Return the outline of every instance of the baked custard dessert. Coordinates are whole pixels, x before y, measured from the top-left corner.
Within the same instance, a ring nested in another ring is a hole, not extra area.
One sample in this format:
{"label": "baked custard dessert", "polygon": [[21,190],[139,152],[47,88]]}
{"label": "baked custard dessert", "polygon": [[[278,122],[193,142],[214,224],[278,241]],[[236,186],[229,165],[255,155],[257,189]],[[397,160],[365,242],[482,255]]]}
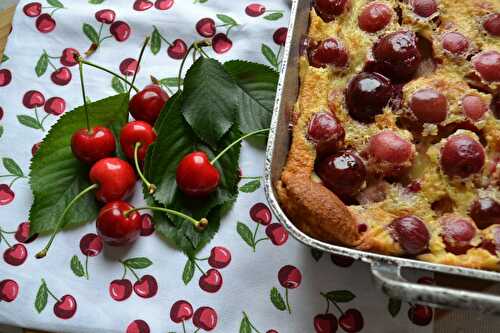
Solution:
{"label": "baked custard dessert", "polygon": [[291,119],[293,137],[286,164],[276,187],[281,204],[288,216],[302,231],[319,240],[390,255],[414,257],[429,262],[500,271],[500,0],[375,0],[316,0],[310,13],[310,27],[302,45],[300,64],[300,91]]}

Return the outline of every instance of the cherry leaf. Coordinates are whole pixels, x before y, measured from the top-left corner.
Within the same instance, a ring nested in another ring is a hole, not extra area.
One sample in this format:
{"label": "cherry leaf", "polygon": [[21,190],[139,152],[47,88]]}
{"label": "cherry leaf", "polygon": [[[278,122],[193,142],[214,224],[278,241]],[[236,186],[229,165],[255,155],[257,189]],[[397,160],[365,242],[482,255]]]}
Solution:
{"label": "cherry leaf", "polygon": [[46,71],[48,67],[49,58],[46,52],[45,53],[44,51],[38,60],[35,67],[35,72],[38,77],[40,77],[45,74]]}
{"label": "cherry leaf", "polygon": [[160,34],[156,28],[154,28],[154,29],[151,36],[151,40],[150,47],[151,51],[155,56],[161,49],[161,38]]}
{"label": "cherry leaf", "polygon": [[223,14],[217,14],[216,17],[221,21],[226,24],[231,26],[235,26],[239,24],[231,17],[227,15]]}
{"label": "cherry leaf", "polygon": [[245,224],[241,222],[238,222],[237,225],[237,232],[240,236],[249,246],[253,248],[254,246],[254,242],[253,235],[249,227]]}
{"label": "cherry leaf", "polygon": [[18,115],[17,118],[20,123],[25,126],[28,127],[35,129],[43,129],[40,123],[33,117],[26,115]]}
{"label": "cherry leaf", "polygon": [[85,274],[84,268],[78,257],[75,255],[71,258],[70,267],[71,269],[74,274],[79,277],[83,277]]}
{"label": "cherry leaf", "polygon": [[[172,77],[170,78],[166,78],[159,80],[160,84],[169,87],[177,87],[179,82],[179,79],[176,77]],[[180,82],[181,86],[182,86],[184,82],[183,79],[180,79]]]}
{"label": "cherry leaf", "polygon": [[194,275],[195,270],[195,266],[194,262],[191,258],[187,258],[189,259],[187,260],[183,270],[182,279],[185,285],[188,285],[189,283],[192,279]]}
{"label": "cherry leaf", "polygon": [[148,258],[144,257],[135,257],[137,258],[132,258],[128,259],[123,262],[124,265],[133,269],[143,269],[148,267],[152,265],[153,263]]}
{"label": "cherry leaf", "polygon": [[268,15],[264,16],[264,19],[271,21],[275,21],[280,19],[284,16],[283,13],[279,12],[275,12],[277,13],[272,13]]}
{"label": "cherry leaf", "polygon": [[0,139],[2,137],[4,132],[4,128],[3,125],[0,125]]}
{"label": "cherry leaf", "polygon": [[392,317],[395,317],[400,312],[402,304],[401,300],[392,298],[389,298],[388,306],[388,310]]}
{"label": "cherry leaf", "polygon": [[44,281],[43,283],[43,280],[38,290],[35,300],[34,306],[38,313],[40,313],[43,311],[47,304],[48,298],[48,289]]}
{"label": "cherry leaf", "polygon": [[111,83],[111,85],[114,91],[118,93],[124,93],[127,91],[124,85],[120,79],[115,76],[113,76]]}
{"label": "cherry leaf", "polygon": [[347,290],[334,290],[336,291],[331,291],[327,293],[326,292],[326,297],[330,300],[335,302],[342,303],[348,302],[354,299],[355,295],[351,292]]}
{"label": "cherry leaf", "polygon": [[6,54],[5,54],[3,54],[1,59],[0,60],[0,64],[5,62],[10,59],[9,58]]}
{"label": "cherry leaf", "polygon": [[92,43],[98,45],[99,43],[99,38],[98,34],[94,28],[90,25],[86,23],[84,23],[82,27],[83,32]]}
{"label": "cherry leaf", "polygon": [[47,0],[47,3],[52,6],[58,8],[64,8],[64,5],[58,0]]}
{"label": "cherry leaf", "polygon": [[244,316],[241,322],[240,326],[239,333],[252,333],[252,329],[249,321],[247,317],[245,316]]}
{"label": "cherry leaf", "polygon": [[91,4],[100,4],[104,2],[106,0],[89,0],[88,2]]}
{"label": "cherry leaf", "polygon": [[270,299],[275,308],[281,311],[285,311],[286,309],[286,305],[283,299],[283,298],[276,287],[273,287],[270,292]]}
{"label": "cherry leaf", "polygon": [[239,188],[239,190],[240,192],[249,193],[255,192],[261,185],[261,183],[259,179],[257,179],[246,183]]}
{"label": "cherry leaf", "polygon": [[15,176],[20,177],[24,176],[22,169],[19,166],[13,159],[9,158],[2,158],[2,162],[5,169],[11,174]]}
{"label": "cherry leaf", "polygon": [[278,66],[278,61],[277,57],[274,52],[268,45],[264,44],[262,44],[261,49],[261,51],[264,56],[271,65],[275,68],[279,67]]}

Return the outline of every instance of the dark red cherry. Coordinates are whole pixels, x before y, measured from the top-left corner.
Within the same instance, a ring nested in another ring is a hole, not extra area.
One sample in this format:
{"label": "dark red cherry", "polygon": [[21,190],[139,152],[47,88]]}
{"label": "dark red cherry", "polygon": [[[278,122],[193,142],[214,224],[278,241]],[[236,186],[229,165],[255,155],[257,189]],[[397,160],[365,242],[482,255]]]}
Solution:
{"label": "dark red cherry", "polygon": [[462,98],[462,108],[464,115],[473,121],[479,121],[488,110],[488,106],[485,102],[480,96],[474,95],[467,95]]}
{"label": "dark red cherry", "polygon": [[14,200],[15,196],[15,194],[7,184],[0,184],[0,206],[3,206],[8,204]]}
{"label": "dark red cherry", "polygon": [[51,80],[57,85],[64,86],[68,84],[71,80],[72,78],[72,74],[68,67],[61,67],[53,72],[51,75]]}
{"label": "dark red cherry", "polygon": [[6,69],[0,69],[0,87],[4,87],[8,85],[11,82],[12,78],[12,74],[10,70]]}
{"label": "dark red cherry", "polygon": [[17,243],[10,247],[5,250],[3,256],[5,262],[13,266],[20,266],[26,261],[28,253],[26,247],[22,244]]}
{"label": "dark red cherry", "polygon": [[383,161],[395,164],[401,164],[411,159],[413,150],[411,143],[404,139],[394,132],[389,130],[385,130],[373,136],[370,140],[368,148],[370,155],[377,161]]}
{"label": "dark red cherry", "polygon": [[37,17],[41,14],[42,8],[42,4],[38,2],[33,2],[26,4],[23,8],[23,12],[29,17]]}
{"label": "dark red cherry", "polygon": [[127,328],[126,333],[150,333],[151,330],[150,329],[149,325],[143,320],[138,319],[133,321],[127,326]]}
{"label": "dark red cherry", "polygon": [[411,305],[408,311],[408,317],[410,321],[416,325],[421,326],[425,326],[429,324],[432,320],[433,314],[432,308],[429,307],[429,306],[416,304],[415,305]]}
{"label": "dark red cherry", "polygon": [[494,36],[500,36],[500,13],[494,13],[487,16],[484,21],[483,24],[484,29],[490,34]]}
{"label": "dark red cherry", "polygon": [[411,5],[413,10],[415,14],[421,17],[426,18],[434,14],[438,10],[438,6],[435,0],[411,0]]}
{"label": "dark red cherry", "polygon": [[410,99],[409,104],[410,109],[415,117],[421,122],[426,123],[440,123],[446,119],[448,110],[447,99],[442,93],[432,88],[425,88],[414,92]]}
{"label": "dark red cherry", "polygon": [[346,91],[346,101],[349,113],[354,119],[363,122],[373,122],[376,115],[382,113],[384,108],[388,103],[393,93],[393,89],[390,80],[378,73],[372,73],[362,72],[351,79]]}
{"label": "dark red cherry", "polygon": [[153,126],[155,123],[162,109],[169,98],[168,94],[158,85],[150,84],[133,96],[129,103],[129,111],[133,118],[137,120],[141,120],[146,122]]}
{"label": "dark red cherry", "polygon": [[360,311],[356,309],[347,309],[339,318],[339,326],[345,331],[349,333],[353,333],[361,331],[364,325],[363,317]]}
{"label": "dark red cherry", "polygon": [[394,240],[398,242],[403,250],[410,255],[417,255],[427,250],[428,248],[430,238],[430,234],[424,222],[419,218],[413,215],[408,215],[403,217],[397,218],[389,225],[390,233]]}
{"label": "dark red cherry", "polygon": [[339,255],[335,254],[331,254],[330,257],[331,261],[336,265],[340,267],[344,267],[344,268],[352,266],[353,262],[354,264],[355,259],[352,258],[347,256]]}
{"label": "dark red cherry", "polygon": [[469,40],[462,34],[458,32],[448,32],[443,35],[442,40],[442,45],[444,49],[454,55],[459,55],[464,54],[468,51],[469,47]]}
{"label": "dark red cherry", "polygon": [[334,38],[330,38],[322,41],[315,47],[309,50],[309,61],[311,65],[318,68],[323,67],[330,65],[338,67],[344,67],[347,63],[348,57],[347,52],[343,44]]}
{"label": "dark red cherry", "polygon": [[473,247],[471,240],[476,236],[476,229],[473,221],[469,219],[458,216],[457,215],[447,214],[440,219],[441,229],[442,227],[441,235],[446,246],[446,250],[456,255],[465,254],[467,250]]}
{"label": "dark red cherry", "polygon": [[120,141],[121,147],[126,157],[133,160],[134,156],[135,145],[139,142],[141,145],[138,150],[138,160],[142,162],[144,159],[149,146],[152,143],[156,140],[156,134],[153,128],[149,123],[142,121],[133,121],[126,124],[122,129],[120,133]]}
{"label": "dark red cherry", "polygon": [[299,287],[302,279],[302,275],[299,269],[294,266],[290,265],[286,265],[281,268],[278,273],[278,279],[280,283],[284,288],[289,289],[294,289]]}
{"label": "dark red cherry", "polygon": [[173,59],[175,59],[179,60],[184,58],[187,52],[188,47],[187,46],[185,42],[181,39],[175,39],[172,43],[167,49],[167,54]]}
{"label": "dark red cherry", "polygon": [[219,54],[222,54],[228,52],[232,47],[233,43],[232,41],[226,34],[222,33],[218,33],[213,37],[212,42],[212,47],[215,52]]}
{"label": "dark red cherry", "polygon": [[196,151],[185,156],[180,162],[176,171],[176,179],[179,189],[185,194],[192,197],[203,197],[215,191],[219,184],[220,178],[219,172],[210,162],[205,152],[200,151]]}
{"label": "dark red cherry", "polygon": [[281,246],[282,245],[287,241],[288,237],[288,233],[284,226],[280,223],[273,223],[269,225],[268,225],[265,230],[266,234],[273,244],[277,246]]}
{"label": "dark red cherry", "polygon": [[111,24],[110,28],[110,32],[113,36],[118,42],[122,42],[126,40],[130,37],[131,31],[131,29],[127,22],[121,21],[116,21]]}
{"label": "dark red cherry", "polygon": [[0,299],[1,301],[10,302],[14,301],[17,297],[19,291],[19,287],[17,282],[11,279],[5,279],[1,281],[0,282]]}
{"label": "dark red cherry", "polygon": [[358,26],[364,31],[373,33],[383,29],[389,24],[392,18],[393,12],[391,8],[385,4],[375,2],[371,2],[364,7],[358,17]]}
{"label": "dark red cherry", "polygon": [[60,97],[53,97],[49,99],[45,102],[44,108],[45,112],[57,116],[61,115],[65,111],[66,107],[66,103],[64,99]]}
{"label": "dark red cherry", "polygon": [[132,58],[126,58],[120,63],[119,68],[120,71],[123,75],[128,76],[132,76],[136,73],[135,72],[140,70],[139,64],[138,61]]}
{"label": "dark red cherry", "polygon": [[450,136],[441,151],[441,165],[444,173],[451,177],[456,176],[464,178],[480,171],[485,163],[485,154],[483,146],[480,143],[469,136],[464,134]]}
{"label": "dark red cherry", "polygon": [[155,3],[155,8],[159,10],[167,10],[171,8],[174,4],[174,0],[156,0]]}
{"label": "dark red cherry", "polygon": [[253,205],[250,210],[249,213],[252,220],[262,225],[268,225],[271,223],[272,219],[272,214],[268,206],[264,203],[260,202]]}
{"label": "dark red cherry", "polygon": [[38,236],[38,234],[36,234],[30,235],[30,223],[28,222],[24,222],[20,224],[19,225],[15,234],[15,238],[18,242],[26,244],[33,242]]}
{"label": "dark red cherry", "polygon": [[56,26],[56,21],[48,14],[44,13],[37,17],[36,22],[35,22],[37,30],[43,33],[48,33],[54,30]]}
{"label": "dark red cherry", "polygon": [[112,281],[109,286],[109,293],[112,299],[116,301],[123,301],[130,297],[130,296],[132,292],[132,284],[130,280],[126,279],[122,279],[118,280],[118,279]]}
{"label": "dark red cherry", "polygon": [[324,314],[319,314],[315,316],[313,322],[314,328],[316,333],[332,333],[336,332],[338,328],[338,324],[337,319],[332,313],[328,313]]}
{"label": "dark red cherry", "polygon": [[315,9],[318,14],[324,21],[328,22],[333,20],[337,16],[341,15],[349,2],[349,0],[315,0],[314,5]]}
{"label": "dark red cherry", "polygon": [[156,280],[153,276],[149,275],[144,275],[138,280],[134,283],[133,289],[136,294],[140,297],[145,298],[149,298],[153,297],[157,294],[158,290],[158,284]]}
{"label": "dark red cherry", "polygon": [[484,51],[476,55],[472,59],[472,63],[474,67],[483,80],[491,82],[496,82],[500,81],[500,52],[492,50],[488,51]]}
{"label": "dark red cherry", "polygon": [[34,108],[43,106],[45,103],[45,99],[44,95],[40,92],[35,90],[31,90],[27,92],[26,92],[23,97],[23,101],[22,101],[24,106],[29,109],[34,109]]}
{"label": "dark red cherry", "polygon": [[65,48],[62,52],[60,59],[61,64],[64,66],[72,67],[78,64],[77,58],[79,55],[79,51],[73,48]]}
{"label": "dark red cherry", "polygon": [[155,227],[153,221],[153,217],[149,214],[142,214],[141,219],[141,230],[140,235],[143,236],[149,236],[154,233],[155,229]]}
{"label": "dark red cherry", "polygon": [[266,8],[264,5],[256,3],[251,3],[253,4],[249,4],[245,9],[245,13],[249,16],[253,17],[257,17],[265,13],[266,9]]}
{"label": "dark red cherry", "polygon": [[77,308],[77,303],[75,298],[71,295],[64,295],[54,304],[53,309],[54,313],[58,318],[65,319],[69,319],[73,317],[76,312]]}
{"label": "dark red cherry", "polygon": [[323,156],[334,153],[343,146],[345,136],[345,132],[343,126],[333,114],[329,112],[319,112],[314,114],[309,124],[307,133],[310,140],[316,144],[316,150],[319,156]]}
{"label": "dark red cherry", "polygon": [[475,221],[476,225],[479,229],[484,229],[494,224],[500,224],[500,203],[494,199],[490,197],[482,197],[477,200],[472,204],[469,215]]}
{"label": "dark red cherry", "polygon": [[215,21],[211,18],[206,17],[208,18],[203,18],[198,21],[196,25],[196,29],[197,31],[201,36],[209,38],[214,36],[216,32],[216,28]]}
{"label": "dark red cherry", "polygon": [[80,243],[80,249],[83,255],[91,257],[97,256],[102,251],[103,247],[103,243],[101,238],[97,235],[93,233],[88,233],[81,238]]}
{"label": "dark red cherry", "polygon": [[221,269],[227,267],[231,261],[231,255],[230,251],[226,248],[221,246],[217,246],[213,248],[212,248],[208,261],[209,265],[214,268]]}
{"label": "dark red cherry", "polygon": [[141,220],[140,214],[136,211],[129,213],[127,212],[135,207],[123,201],[114,201],[105,205],[100,211],[96,221],[96,225],[98,233],[105,243],[114,246],[120,246],[127,245],[134,242],[140,236]]}
{"label": "dark red cherry", "polygon": [[218,318],[216,312],[213,308],[204,306],[197,309],[194,314],[193,319],[193,323],[195,327],[202,329],[206,331],[211,331],[216,327]]}
{"label": "dark red cherry", "polygon": [[91,133],[89,133],[87,128],[83,128],[75,132],[71,139],[71,149],[76,158],[85,163],[91,164],[103,158],[113,155],[116,149],[116,145],[113,133],[107,127],[97,126],[93,128]]}
{"label": "dark red cherry", "polygon": [[104,10],[100,10],[95,13],[95,17],[97,21],[106,24],[110,24],[114,22],[115,20],[116,15],[115,11],[114,11],[110,9],[102,9]]}
{"label": "dark red cherry", "polygon": [[153,6],[153,3],[147,0],[135,0],[134,4],[133,5],[133,9],[137,11],[143,11],[147,10]]}
{"label": "dark red cherry", "polygon": [[115,157],[108,158],[104,158],[95,163],[90,170],[89,175],[91,182],[98,185],[95,195],[98,200],[102,202],[107,203],[125,199],[133,192],[136,181],[136,176],[133,168],[127,162]]}
{"label": "dark red cherry", "polygon": [[403,82],[409,80],[417,70],[420,64],[422,57],[417,47],[416,34],[411,31],[402,30],[385,35],[376,42],[373,48],[373,55],[382,73],[391,79],[399,82]]}
{"label": "dark red cherry", "polygon": [[273,37],[273,41],[278,45],[284,46],[286,42],[288,32],[288,28],[284,27],[280,27],[274,32]]}
{"label": "dark red cherry", "polygon": [[199,285],[201,289],[209,293],[215,293],[221,289],[223,283],[223,279],[221,273],[216,269],[209,269],[206,273],[201,275],[199,279]]}
{"label": "dark red cherry", "polygon": [[188,302],[184,300],[179,300],[174,303],[171,308],[170,313],[170,317],[173,322],[178,323],[191,319],[193,315],[193,310],[192,305]]}

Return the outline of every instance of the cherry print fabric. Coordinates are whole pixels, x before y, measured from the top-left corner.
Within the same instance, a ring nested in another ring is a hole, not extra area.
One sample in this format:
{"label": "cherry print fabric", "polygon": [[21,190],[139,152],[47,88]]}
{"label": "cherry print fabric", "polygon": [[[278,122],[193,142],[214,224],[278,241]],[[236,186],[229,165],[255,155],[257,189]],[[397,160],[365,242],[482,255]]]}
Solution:
{"label": "cherry print fabric", "polygon": [[[175,77],[187,48],[193,41],[205,38],[211,39],[213,46],[207,53],[223,62],[234,58],[260,62],[278,70],[287,29],[290,2],[286,0],[264,0],[254,3],[245,1],[188,0],[42,0],[38,2],[21,1],[15,14],[13,28],[0,68],[0,235],[0,324],[66,332],[138,333],[161,332],[268,332],[431,332],[433,308],[388,299],[374,288],[367,265],[313,251],[294,240],[272,215],[265,201],[262,185],[264,152],[243,143],[240,165],[243,177],[238,201],[223,220],[218,235],[193,259],[168,246],[155,232],[151,216],[143,214],[141,238],[129,248],[111,248],[103,245],[93,223],[60,233],[47,257],[41,260],[34,259],[34,254],[44,246],[47,237],[29,237],[29,226],[26,222],[32,200],[28,179],[30,159],[37,152],[38,144],[60,115],[82,104],[76,60],[72,56],[74,50],[82,54],[91,48],[91,61],[130,77],[138,68],[136,59],[143,40],[149,34],[153,45],[147,49],[138,73],[137,86],[146,86],[153,74],[171,94],[175,91]],[[125,87],[109,75],[85,66],[87,95],[92,101],[124,91]],[[131,204],[140,206],[144,201],[138,188]],[[420,283],[432,283],[432,279],[423,279]]]}

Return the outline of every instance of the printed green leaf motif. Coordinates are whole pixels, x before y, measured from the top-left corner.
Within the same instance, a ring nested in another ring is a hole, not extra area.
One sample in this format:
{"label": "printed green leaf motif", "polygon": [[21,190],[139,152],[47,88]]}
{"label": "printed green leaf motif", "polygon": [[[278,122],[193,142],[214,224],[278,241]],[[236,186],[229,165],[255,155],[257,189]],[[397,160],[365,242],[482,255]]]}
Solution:
{"label": "printed green leaf motif", "polygon": [[38,121],[33,117],[26,115],[18,115],[17,118],[20,123],[25,126],[35,129],[43,129]]}
{"label": "printed green leaf motif", "polygon": [[270,298],[272,303],[276,308],[277,309],[281,311],[285,311],[286,309],[286,305],[283,299],[283,298],[276,287],[273,287],[270,292]]}
{"label": "printed green leaf motif", "polygon": [[251,193],[256,191],[261,185],[261,183],[259,179],[257,179],[246,183],[239,188],[240,191],[246,193]]}
{"label": "printed green leaf motif", "polygon": [[156,28],[152,31],[150,47],[152,53],[155,55],[161,50],[161,38],[160,34]]}
{"label": "printed green leaf motif", "polygon": [[314,248],[311,248],[311,254],[314,260],[317,262],[320,260],[324,253],[324,252]]}
{"label": "printed green leaf motif", "polygon": [[189,284],[189,283],[192,279],[194,275],[195,267],[194,261],[191,259],[189,257],[184,267],[183,273],[182,275],[182,279],[185,285]]}
{"label": "printed green leaf motif", "polygon": [[58,0],[47,0],[47,3],[52,6],[58,8],[64,8],[64,5]]}
{"label": "printed green leaf motif", "polygon": [[9,57],[5,54],[3,54],[2,58],[0,60],[0,64],[6,62],[8,59],[9,61]]}
{"label": "printed green leaf motif", "polygon": [[71,258],[70,267],[71,269],[75,275],[79,277],[83,277],[85,274],[84,268],[78,257],[75,255]]}
{"label": "printed green leaf motif", "polygon": [[[172,77],[170,78],[165,78],[160,80],[160,84],[165,86],[172,87],[177,87],[179,79],[176,77]],[[181,79],[180,80],[181,87],[183,85],[184,81],[185,80]]]}
{"label": "printed green leaf motif", "polygon": [[400,312],[402,304],[401,300],[392,298],[389,298],[388,306],[388,310],[392,317],[395,317]]}
{"label": "printed green leaf motif", "polygon": [[5,169],[13,175],[20,177],[24,176],[22,169],[19,166],[13,159],[9,158],[2,158],[2,162]]}
{"label": "printed green leaf motif", "polygon": [[0,126],[0,139],[3,135],[4,131],[4,128],[1,124]]}
{"label": "printed green leaf motif", "polygon": [[46,52],[43,52],[39,59],[38,60],[35,67],[35,71],[38,77],[40,77],[45,74],[46,71],[48,67],[49,58]]}
{"label": "printed green leaf motif", "polygon": [[254,246],[254,241],[252,232],[249,227],[245,224],[241,222],[238,222],[237,225],[237,232],[240,236],[249,246],[253,248]]}
{"label": "printed green leaf motif", "polygon": [[261,49],[262,53],[270,64],[274,67],[277,68],[278,66],[278,60],[274,52],[268,45],[264,44],[262,44]]}
{"label": "printed green leaf motif", "polygon": [[240,326],[239,333],[252,333],[252,329],[249,321],[247,317],[245,316],[244,316],[241,322]]}
{"label": "printed green leaf motif", "polygon": [[326,292],[326,297],[330,300],[339,303],[343,303],[348,302],[354,299],[355,295],[351,292],[347,290],[334,290],[336,291],[331,291],[327,293]]}
{"label": "printed green leaf motif", "polygon": [[[71,136],[76,130],[86,127],[84,107],[79,107],[69,112],[66,112],[50,130],[40,146],[39,153],[31,160],[30,181],[34,199],[30,212],[30,227],[32,233],[46,233],[54,230],[58,219],[66,206],[78,193],[90,185],[88,177],[89,167],[78,161],[74,156],[71,150]],[[102,125],[116,131],[128,121],[128,94],[120,94],[88,104],[90,126]],[[77,202],[64,218],[64,226],[74,226],[94,220],[99,210],[99,206],[96,202],[93,193],[88,193]]]}
{"label": "printed green leaf motif", "polygon": [[84,33],[90,41],[94,44],[99,44],[99,38],[98,34],[94,28],[90,25],[86,23],[84,23],[82,27],[82,29]]}
{"label": "printed green leaf motif", "polygon": [[124,93],[127,91],[124,85],[120,79],[115,76],[113,76],[111,83],[111,85],[114,91],[118,93]]}
{"label": "printed green leaf motif", "polygon": [[144,257],[138,257],[136,258],[131,258],[124,261],[123,264],[133,269],[143,269],[148,267],[152,265],[153,263],[148,258]]}
{"label": "printed green leaf motif", "polygon": [[100,4],[104,2],[106,0],[89,0],[88,2],[91,4]]}
{"label": "printed green leaf motif", "polygon": [[280,19],[284,16],[283,13],[279,12],[275,12],[277,13],[272,13],[268,15],[264,16],[264,19],[271,21],[275,21]]}
{"label": "printed green leaf motif", "polygon": [[231,17],[224,14],[217,14],[216,17],[221,21],[226,24],[233,26],[238,25],[238,23]]}
{"label": "printed green leaf motif", "polygon": [[48,290],[46,285],[43,281],[39,288],[37,293],[34,305],[38,313],[41,313],[44,309],[46,307],[48,298]]}

